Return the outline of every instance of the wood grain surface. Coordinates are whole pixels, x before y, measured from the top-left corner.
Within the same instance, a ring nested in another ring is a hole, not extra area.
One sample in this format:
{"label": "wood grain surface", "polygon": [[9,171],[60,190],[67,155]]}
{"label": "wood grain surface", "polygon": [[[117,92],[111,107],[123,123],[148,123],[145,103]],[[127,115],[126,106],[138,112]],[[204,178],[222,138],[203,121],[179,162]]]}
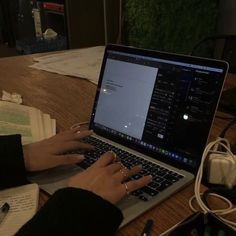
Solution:
{"label": "wood grain surface", "polygon": [[[45,72],[27,67],[32,64],[34,55],[27,55],[21,56],[5,58],[0,59],[0,90],[5,90],[9,92],[16,92],[21,94],[25,105],[33,106],[40,109],[45,113],[49,113],[57,122],[57,130],[63,130],[67,129],[77,122],[84,122],[89,120],[96,89],[95,85],[83,79],[76,78]],[[117,233],[121,236],[131,236],[140,235],[146,221],[149,217],[154,220],[154,225],[152,235],[157,235],[188,216],[192,213],[188,205],[188,200],[193,194],[193,183],[188,186],[171,197],[147,212],[126,226]],[[211,131],[210,140],[212,140],[218,136],[224,126],[227,124],[228,120],[216,118]],[[236,75],[229,75],[226,82],[225,87],[228,88],[236,85]],[[40,196],[40,207],[47,201],[48,196],[41,191]],[[234,128],[227,135],[232,140],[236,140],[236,129]],[[231,115],[222,113],[216,113],[221,116],[228,117]]]}

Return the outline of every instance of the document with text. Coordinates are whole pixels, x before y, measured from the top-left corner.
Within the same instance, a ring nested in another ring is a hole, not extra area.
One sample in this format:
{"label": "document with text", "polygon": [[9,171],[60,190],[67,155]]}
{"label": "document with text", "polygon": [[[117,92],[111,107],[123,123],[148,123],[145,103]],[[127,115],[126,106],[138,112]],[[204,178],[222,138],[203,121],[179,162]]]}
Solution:
{"label": "document with text", "polygon": [[39,188],[37,184],[29,184],[18,187],[8,189],[0,191],[0,206],[7,202],[10,207],[9,211],[4,218],[0,225],[0,235],[9,236],[13,236],[27,221],[31,219],[36,212],[38,208]]}

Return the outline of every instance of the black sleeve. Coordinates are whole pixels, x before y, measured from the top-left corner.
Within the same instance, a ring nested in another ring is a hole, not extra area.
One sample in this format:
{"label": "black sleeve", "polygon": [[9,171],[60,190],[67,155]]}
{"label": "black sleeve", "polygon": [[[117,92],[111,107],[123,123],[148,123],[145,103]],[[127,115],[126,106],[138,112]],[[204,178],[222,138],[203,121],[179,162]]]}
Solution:
{"label": "black sleeve", "polygon": [[25,166],[24,163],[22,146],[21,141],[21,136],[19,135],[11,135],[7,136],[0,136],[0,189],[8,188],[10,187],[22,185],[27,183],[26,176]]}
{"label": "black sleeve", "polygon": [[89,191],[75,188],[66,188],[57,191],[30,221],[23,226],[15,236],[27,236],[56,235],[58,236],[63,235],[70,236],[68,235],[85,236],[95,236],[97,235],[108,236],[114,235],[118,228],[123,218],[121,211],[116,207],[107,201]]}

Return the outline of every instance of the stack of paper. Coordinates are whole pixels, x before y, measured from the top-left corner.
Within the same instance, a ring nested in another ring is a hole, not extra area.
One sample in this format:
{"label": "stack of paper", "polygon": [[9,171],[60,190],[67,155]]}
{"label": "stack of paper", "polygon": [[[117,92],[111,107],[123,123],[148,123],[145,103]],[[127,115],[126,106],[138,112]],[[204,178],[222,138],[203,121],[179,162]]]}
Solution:
{"label": "stack of paper", "polygon": [[97,84],[101,67],[103,56],[105,48],[104,46],[93,47],[84,49],[68,50],[64,52],[53,54],[46,56],[35,58],[33,59],[38,62],[29,67],[34,68],[64,75],[68,75],[82,78],[87,79],[96,84]]}
{"label": "stack of paper", "polygon": [[32,107],[17,104],[9,102],[4,101],[0,101],[0,135],[21,134],[22,136],[22,143],[25,144],[42,140],[50,137],[56,134],[56,123],[55,119],[51,119],[50,115],[42,113],[39,109]]}

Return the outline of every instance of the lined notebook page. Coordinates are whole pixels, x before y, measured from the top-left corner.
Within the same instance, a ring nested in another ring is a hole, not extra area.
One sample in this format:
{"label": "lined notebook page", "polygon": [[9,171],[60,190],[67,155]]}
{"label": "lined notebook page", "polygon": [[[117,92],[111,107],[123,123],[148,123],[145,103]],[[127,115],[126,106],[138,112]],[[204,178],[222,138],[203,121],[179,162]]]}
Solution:
{"label": "lined notebook page", "polygon": [[30,184],[26,185],[1,191],[0,192],[0,205],[4,204],[6,202],[10,205],[10,209],[6,216],[0,225],[0,235],[3,236],[11,236],[15,234],[21,227],[23,225],[35,214],[38,208],[38,206],[39,188],[37,184]]}

